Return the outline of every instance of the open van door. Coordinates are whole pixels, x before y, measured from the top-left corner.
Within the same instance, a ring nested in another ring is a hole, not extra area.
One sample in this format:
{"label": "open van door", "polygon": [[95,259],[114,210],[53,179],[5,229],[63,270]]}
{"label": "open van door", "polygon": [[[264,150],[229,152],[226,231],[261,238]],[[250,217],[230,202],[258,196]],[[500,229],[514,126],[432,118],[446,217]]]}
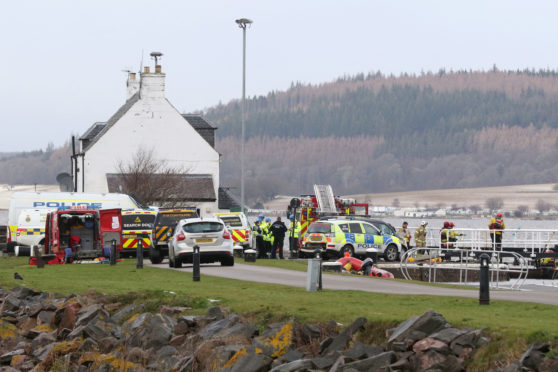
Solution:
{"label": "open van door", "polygon": [[51,251],[51,236],[52,236],[50,228],[51,221],[52,217],[52,213],[48,213],[46,217],[45,226],[45,237],[44,241],[45,243],[44,252],[46,253],[50,253]]}
{"label": "open van door", "polygon": [[60,242],[59,219],[59,215],[57,212],[53,212],[51,215],[49,228],[51,236],[50,237],[50,253],[58,253],[60,246]]}
{"label": "open van door", "polygon": [[122,228],[121,209],[104,209],[99,211],[99,226],[100,230],[99,232],[101,243],[101,247],[98,247],[102,250],[103,247],[109,247],[112,245],[112,241],[115,240],[116,242],[117,251],[120,251],[122,248]]}

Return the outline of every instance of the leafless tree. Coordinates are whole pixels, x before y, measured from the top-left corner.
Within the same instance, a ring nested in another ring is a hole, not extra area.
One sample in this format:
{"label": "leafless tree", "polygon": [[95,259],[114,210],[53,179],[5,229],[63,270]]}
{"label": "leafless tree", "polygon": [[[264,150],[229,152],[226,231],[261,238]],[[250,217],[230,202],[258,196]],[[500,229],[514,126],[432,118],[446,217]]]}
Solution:
{"label": "leafless tree", "polygon": [[182,181],[184,177],[189,171],[186,167],[181,166],[173,167],[168,165],[166,161],[157,159],[154,154],[154,149],[147,150],[140,147],[134,155],[131,161],[126,163],[120,160],[117,166],[118,173],[122,187],[122,192],[132,195],[146,204],[168,207],[175,207],[180,205],[183,201],[180,196],[184,188]]}
{"label": "leafless tree", "polygon": [[552,206],[551,204],[542,199],[538,199],[537,203],[536,204],[536,209],[540,211],[538,212],[544,212],[550,210]]}
{"label": "leafless tree", "polygon": [[502,208],[504,204],[504,202],[502,198],[494,197],[486,200],[485,203],[486,207],[492,211],[498,210]]}
{"label": "leafless tree", "polygon": [[393,199],[392,203],[393,207],[398,208],[400,206],[400,202],[398,198],[394,198],[396,199]]}

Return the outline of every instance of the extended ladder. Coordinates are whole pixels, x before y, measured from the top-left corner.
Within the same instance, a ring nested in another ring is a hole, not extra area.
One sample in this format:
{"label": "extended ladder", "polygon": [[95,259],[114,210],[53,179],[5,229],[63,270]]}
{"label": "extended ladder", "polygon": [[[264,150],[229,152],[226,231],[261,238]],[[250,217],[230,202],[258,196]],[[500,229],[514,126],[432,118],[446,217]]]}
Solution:
{"label": "extended ladder", "polygon": [[314,185],[314,190],[318,204],[318,212],[321,213],[332,214],[336,214],[337,210],[333,193],[331,185]]}

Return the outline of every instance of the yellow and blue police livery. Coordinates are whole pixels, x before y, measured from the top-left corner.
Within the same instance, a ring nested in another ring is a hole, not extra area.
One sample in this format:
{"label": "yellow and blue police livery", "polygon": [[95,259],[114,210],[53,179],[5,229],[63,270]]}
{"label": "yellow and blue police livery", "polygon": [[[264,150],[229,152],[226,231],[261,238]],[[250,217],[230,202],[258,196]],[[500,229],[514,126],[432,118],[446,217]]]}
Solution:
{"label": "yellow and blue police livery", "polygon": [[392,234],[384,232],[370,221],[357,220],[348,218],[339,217],[326,220],[317,221],[311,224],[303,240],[301,250],[302,255],[310,255],[314,254],[316,250],[320,250],[323,254],[329,257],[342,257],[347,254],[351,256],[366,256],[368,248],[376,248],[379,256],[383,256],[386,261],[393,261],[397,260],[404,246],[401,240]]}

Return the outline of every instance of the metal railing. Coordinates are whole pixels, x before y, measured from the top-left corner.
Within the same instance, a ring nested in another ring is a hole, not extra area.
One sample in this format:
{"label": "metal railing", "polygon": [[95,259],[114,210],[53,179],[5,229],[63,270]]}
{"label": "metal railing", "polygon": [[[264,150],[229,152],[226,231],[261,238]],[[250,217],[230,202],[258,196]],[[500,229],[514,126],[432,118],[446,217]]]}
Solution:
{"label": "metal railing", "polygon": [[[541,253],[548,249],[558,246],[558,230],[544,229],[514,229],[498,230],[480,229],[461,228],[452,230],[457,234],[462,234],[456,237],[458,241],[452,242],[454,248],[462,249],[483,250],[493,250],[522,252],[526,256],[534,257],[537,253]],[[441,240],[441,229],[427,229],[427,246],[443,248]],[[502,231],[502,240],[501,249],[497,249],[491,238],[491,234],[497,231]]]}
{"label": "metal railing", "polygon": [[[518,253],[513,252],[490,250],[480,250],[449,248],[413,248],[401,254],[401,272],[405,279],[409,280],[413,279],[409,272],[411,268],[427,270],[428,282],[438,283],[437,278],[439,270],[454,270],[458,272],[458,279],[457,283],[464,285],[475,285],[479,282],[473,282],[470,273],[473,271],[478,272],[480,269],[479,255],[486,253],[491,257],[489,268],[490,276],[490,286],[496,288],[519,290],[527,278],[529,267],[528,259]],[[513,281],[500,281],[501,274],[506,274],[517,278]]]}

